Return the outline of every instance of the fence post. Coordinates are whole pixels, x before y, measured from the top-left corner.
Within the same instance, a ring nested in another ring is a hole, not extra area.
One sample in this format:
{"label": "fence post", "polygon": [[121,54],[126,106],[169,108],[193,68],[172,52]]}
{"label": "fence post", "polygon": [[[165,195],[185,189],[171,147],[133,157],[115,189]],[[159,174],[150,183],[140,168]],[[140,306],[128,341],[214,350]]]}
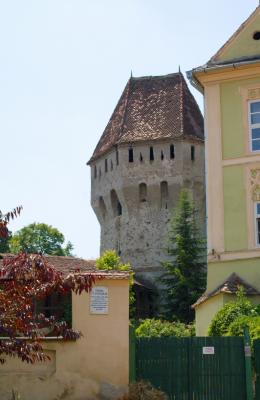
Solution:
{"label": "fence post", "polygon": [[130,326],[129,329],[129,381],[130,383],[135,382],[136,378],[136,344],[135,331],[134,327]]}
{"label": "fence post", "polygon": [[244,349],[245,361],[246,381],[246,388],[247,400],[253,400],[253,386],[252,373],[251,354],[251,349],[250,336],[248,327],[244,327]]}

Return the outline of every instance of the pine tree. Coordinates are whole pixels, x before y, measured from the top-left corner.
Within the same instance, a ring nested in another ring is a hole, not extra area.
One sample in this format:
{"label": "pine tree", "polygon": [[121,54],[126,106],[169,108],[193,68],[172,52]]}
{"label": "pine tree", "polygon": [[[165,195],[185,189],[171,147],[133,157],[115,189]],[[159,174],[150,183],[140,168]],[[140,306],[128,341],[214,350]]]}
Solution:
{"label": "pine tree", "polygon": [[170,227],[168,241],[168,247],[169,261],[162,263],[167,272],[163,274],[161,280],[164,286],[163,292],[164,302],[164,313],[165,317],[171,320],[177,319],[186,323],[188,323],[194,320],[194,311],[191,306],[205,290],[206,278],[206,241],[202,237],[196,221],[196,211],[189,190],[183,189],[180,194],[180,197],[171,222]]}

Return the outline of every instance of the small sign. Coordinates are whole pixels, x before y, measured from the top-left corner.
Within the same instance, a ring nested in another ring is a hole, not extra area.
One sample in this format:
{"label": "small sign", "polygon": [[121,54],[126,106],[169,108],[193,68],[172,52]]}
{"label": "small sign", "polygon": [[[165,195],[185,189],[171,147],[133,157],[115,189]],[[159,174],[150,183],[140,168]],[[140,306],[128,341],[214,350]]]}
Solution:
{"label": "small sign", "polygon": [[93,314],[108,314],[108,288],[106,287],[99,286],[92,288],[90,295],[90,313]]}
{"label": "small sign", "polygon": [[251,350],[250,346],[245,346],[244,349],[245,353],[245,357],[251,357]]}
{"label": "small sign", "polygon": [[215,350],[214,347],[203,347],[203,355],[213,355],[215,354]]}

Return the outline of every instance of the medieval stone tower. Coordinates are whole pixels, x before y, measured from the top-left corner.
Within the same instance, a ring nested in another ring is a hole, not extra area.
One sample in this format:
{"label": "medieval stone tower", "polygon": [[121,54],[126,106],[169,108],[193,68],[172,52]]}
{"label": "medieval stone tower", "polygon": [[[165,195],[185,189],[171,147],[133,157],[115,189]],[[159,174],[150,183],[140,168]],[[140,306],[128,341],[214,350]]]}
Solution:
{"label": "medieval stone tower", "polygon": [[155,283],[162,270],[161,261],[167,259],[166,245],[170,218],[182,187],[190,188],[205,224],[204,150],[203,118],[196,102],[189,90],[182,74],[176,73],[165,76],[130,78],[88,164],[91,166],[91,204],[101,225],[101,252],[107,249],[116,249],[124,262],[130,262],[138,277]]}

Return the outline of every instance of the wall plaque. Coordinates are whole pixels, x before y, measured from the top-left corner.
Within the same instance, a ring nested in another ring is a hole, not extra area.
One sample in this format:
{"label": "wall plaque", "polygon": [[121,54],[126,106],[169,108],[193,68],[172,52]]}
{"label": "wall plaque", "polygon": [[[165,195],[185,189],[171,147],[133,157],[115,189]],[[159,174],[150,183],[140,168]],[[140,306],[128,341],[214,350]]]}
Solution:
{"label": "wall plaque", "polygon": [[108,287],[98,286],[93,288],[92,289],[90,295],[90,313],[93,314],[108,314]]}
{"label": "wall plaque", "polygon": [[215,354],[215,350],[214,347],[203,347],[203,355],[213,355]]}

